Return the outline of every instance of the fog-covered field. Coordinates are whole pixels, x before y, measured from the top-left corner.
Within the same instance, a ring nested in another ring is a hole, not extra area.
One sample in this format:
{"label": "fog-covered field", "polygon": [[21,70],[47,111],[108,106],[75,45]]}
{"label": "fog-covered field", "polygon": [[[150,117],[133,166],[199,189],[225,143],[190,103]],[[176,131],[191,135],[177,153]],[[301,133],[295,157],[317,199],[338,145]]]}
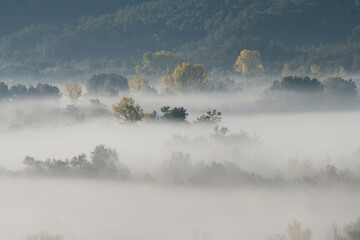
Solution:
{"label": "fog-covered field", "polygon": [[[328,239],[333,224],[343,227],[360,217],[360,142],[360,111],[260,112],[255,104],[260,90],[228,95],[223,94],[159,96],[133,96],[146,113],[165,105],[185,107],[189,114],[187,123],[157,122],[139,122],[135,124],[119,124],[110,107],[122,97],[99,97],[99,103],[90,102],[86,94],[81,97],[76,105],[72,105],[64,96],[58,100],[29,100],[5,101],[1,103],[0,130],[0,165],[3,169],[0,181],[0,239],[15,240],[41,233],[60,234],[65,240],[166,239],[269,239],[282,239],[276,234],[286,234],[287,225],[295,219],[311,230],[313,239]],[[80,174],[73,169],[51,167],[36,169],[35,163],[46,164],[46,159],[67,160],[84,153],[94,161],[95,147],[101,145],[117,154],[118,161],[128,173],[120,179],[111,176]],[[197,117],[209,109],[216,109],[222,112],[222,121],[216,124],[204,124],[194,123]],[[34,165],[23,166],[26,155],[34,158]],[[221,134],[221,127],[227,127],[227,132]]]}

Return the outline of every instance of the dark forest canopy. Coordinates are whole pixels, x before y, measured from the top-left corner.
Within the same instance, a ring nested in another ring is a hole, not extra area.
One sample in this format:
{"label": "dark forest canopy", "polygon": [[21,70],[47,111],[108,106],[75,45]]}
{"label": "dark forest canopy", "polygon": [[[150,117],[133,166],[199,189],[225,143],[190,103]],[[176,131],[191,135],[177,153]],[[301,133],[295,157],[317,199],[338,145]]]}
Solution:
{"label": "dark forest canopy", "polygon": [[153,52],[162,50],[171,51],[181,60],[203,64],[209,69],[220,69],[233,72],[233,64],[242,49],[256,49],[261,53],[265,74],[277,74],[284,70],[307,74],[311,66],[315,64],[320,67],[321,72],[339,72],[342,66],[347,73],[359,71],[360,65],[360,2],[356,0],[262,0],[258,1],[242,0],[156,0],[119,1],[109,0],[104,1],[94,0],[63,1],[47,0],[8,0],[1,3],[0,75],[23,75],[28,74],[61,76],[85,74],[108,69],[126,74],[132,74],[136,65],[141,63],[143,54],[149,51]]}

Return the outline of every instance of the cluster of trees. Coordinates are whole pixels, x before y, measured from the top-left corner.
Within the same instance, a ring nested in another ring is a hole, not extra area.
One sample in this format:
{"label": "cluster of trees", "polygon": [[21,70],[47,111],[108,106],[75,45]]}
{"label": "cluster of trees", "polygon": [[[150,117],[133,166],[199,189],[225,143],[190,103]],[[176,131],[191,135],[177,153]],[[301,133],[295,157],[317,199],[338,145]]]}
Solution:
{"label": "cluster of trees", "polygon": [[168,184],[194,185],[207,186],[236,186],[262,184],[266,184],[264,179],[258,175],[246,172],[233,163],[228,162],[220,163],[215,162],[207,163],[203,161],[192,163],[189,156],[180,152],[175,152],[170,159],[162,163],[159,175],[159,181]]}
{"label": "cluster of trees", "polygon": [[101,94],[118,95],[120,91],[125,91],[129,89],[128,82],[128,80],[124,77],[123,76],[112,73],[108,74],[104,73],[100,74],[95,74],[91,76],[87,79],[86,84],[86,88],[89,93],[96,94]]}
{"label": "cluster of trees", "polygon": [[[186,109],[182,107],[176,107],[164,106],[160,108],[161,115],[154,111],[150,113],[145,113],[141,106],[135,103],[134,99],[130,97],[123,97],[120,101],[112,106],[115,115],[119,122],[123,124],[130,124],[135,123],[141,121],[159,121],[180,122],[185,123],[187,118],[188,114]],[[198,117],[196,123],[217,123],[221,121],[222,113],[214,109],[208,111],[204,114]]]}
{"label": "cluster of trees", "polygon": [[[155,183],[174,184],[204,186],[224,186],[235,187],[255,185],[262,186],[292,186],[296,185],[319,186],[342,186],[359,187],[360,179],[359,173],[351,171],[347,169],[341,170],[334,166],[329,164],[320,169],[292,163],[293,167],[286,172],[278,172],[276,176],[264,176],[243,170],[239,165],[233,162],[213,160],[208,159],[195,162],[190,160],[190,156],[176,150],[169,159],[162,162],[157,170],[152,173],[147,172],[143,174],[140,173],[133,175],[127,166],[120,162],[116,150],[99,145],[92,151],[89,161],[85,154],[81,154],[70,159],[61,160],[51,159],[43,161],[28,156],[22,161],[25,166],[24,171],[13,172],[4,170],[1,171],[1,175],[53,177],[76,178],[109,179],[123,181],[149,181]],[[294,168],[300,172],[300,174],[294,174]],[[191,142],[193,147],[197,143]],[[208,143],[207,148],[212,147]],[[286,177],[289,172],[290,177]],[[235,146],[242,146],[238,144]]]}
{"label": "cluster of trees", "polygon": [[[288,223],[286,230],[286,234],[277,234],[273,236],[270,236],[266,239],[271,240],[312,240],[312,231],[308,228],[304,228],[301,222],[300,222],[295,219]],[[337,225],[333,225],[330,230],[328,236],[329,240],[360,240],[360,216],[357,220],[346,225],[341,229]],[[41,234],[36,234],[28,237],[26,240],[60,240],[64,237],[60,235],[54,235],[47,233],[39,233]],[[181,184],[184,182],[183,179],[179,179]]]}
{"label": "cluster of trees", "polygon": [[[278,234],[274,236],[271,236],[267,239],[272,240],[312,240],[312,231],[308,228],[303,228],[301,223],[296,220],[292,220],[288,225],[286,230],[286,234]],[[328,236],[328,240],[356,240],[360,239],[360,216],[356,221],[348,224],[341,229],[337,225],[333,225],[330,230]]]}
{"label": "cluster of trees", "polygon": [[45,161],[37,160],[35,158],[26,156],[22,163],[26,166],[25,173],[32,176],[64,177],[81,177],[105,179],[113,179],[128,180],[131,176],[129,169],[124,165],[119,162],[118,155],[114,149],[106,148],[103,144],[95,147],[94,151],[91,153],[90,160],[87,160],[87,156],[84,154],[74,157],[70,160],[63,160],[49,159]]}
{"label": "cluster of trees", "polygon": [[[17,18],[12,16],[19,12],[16,7],[10,16],[7,12],[1,15],[4,23],[12,21],[11,26],[4,24],[3,28],[12,28],[2,32],[0,44],[0,72],[5,75],[34,73],[39,75],[54,74],[85,74],[89,71],[95,72],[104,71],[110,68],[122,70],[124,74],[132,74],[135,66],[142,62],[137,68],[139,73],[168,75],[173,66],[174,54],[180,56],[182,60],[202,63],[209,69],[215,67],[230,71],[241,49],[258,49],[262,54],[262,61],[265,73],[280,73],[286,63],[291,71],[309,73],[314,63],[321,68],[313,67],[314,73],[338,70],[342,67],[347,71],[358,71],[360,61],[359,32],[359,9],[357,1],[330,2],[321,0],[276,1],[198,0],[130,0],[119,2],[107,0],[102,2],[90,4],[80,0],[77,8],[73,8],[71,18],[65,15],[63,19],[57,14],[50,14],[46,11],[37,12],[46,3],[38,3],[39,7],[34,12],[33,21],[20,22],[22,18],[28,20],[29,14]],[[238,61],[242,74],[252,70]],[[109,7],[104,10],[104,5],[119,7],[117,11]],[[46,8],[64,4],[54,2]],[[175,52],[163,51],[155,51],[159,49],[165,49]],[[157,64],[148,63],[154,59]],[[91,11],[81,11],[91,7]],[[53,20],[54,15],[61,19]]]}
{"label": "cluster of trees", "polygon": [[260,108],[267,111],[276,110],[297,110],[302,109],[306,110],[317,109],[340,108],[346,109],[356,107],[357,93],[357,87],[354,81],[350,80],[345,80],[339,77],[333,77],[323,80],[322,82],[315,78],[305,77],[289,76],[279,80],[274,81],[272,85],[262,93],[257,103]]}
{"label": "cluster of trees", "polygon": [[47,84],[38,83],[36,86],[29,85],[31,86],[27,87],[26,86],[21,84],[13,85],[10,87],[5,83],[4,82],[0,82],[0,100],[15,98],[44,97],[60,97],[61,93],[58,87]]}
{"label": "cluster of trees", "polygon": [[147,74],[154,75],[156,79],[157,75],[169,75],[172,70],[176,66],[177,62],[176,56],[170,51],[161,50],[161,51],[152,52],[150,51],[146,52],[143,56],[141,65],[136,65],[135,69],[138,74]]}

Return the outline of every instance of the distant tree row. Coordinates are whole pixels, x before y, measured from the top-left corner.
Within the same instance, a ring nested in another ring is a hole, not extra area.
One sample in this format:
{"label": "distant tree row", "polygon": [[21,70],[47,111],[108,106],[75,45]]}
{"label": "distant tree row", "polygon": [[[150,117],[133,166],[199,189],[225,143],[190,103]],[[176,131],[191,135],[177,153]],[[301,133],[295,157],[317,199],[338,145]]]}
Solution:
{"label": "distant tree row", "polygon": [[36,86],[32,86],[26,87],[27,86],[21,84],[13,85],[10,87],[5,83],[4,82],[0,82],[0,99],[18,98],[39,97],[60,97],[61,93],[58,87],[47,84],[38,83]]}
{"label": "distant tree row", "polygon": [[279,80],[274,81],[272,85],[261,94],[257,104],[264,110],[298,110],[298,107],[307,109],[323,107],[330,108],[342,108],[357,107],[357,87],[354,81],[350,80],[344,80],[343,78],[337,77],[328,78],[322,81],[315,78],[305,77],[289,76]]}
{"label": "distant tree row", "polygon": [[22,163],[26,166],[25,173],[31,176],[33,175],[38,176],[65,177],[63,176],[74,177],[105,178],[126,180],[130,178],[130,172],[126,166],[120,163],[117,152],[110,148],[106,148],[103,144],[95,147],[94,151],[91,153],[90,160],[87,160],[87,156],[84,154],[74,157],[70,160],[63,160],[49,159],[45,161],[37,160],[35,158],[27,156]]}
{"label": "distant tree row", "polygon": [[[145,113],[141,106],[135,103],[134,99],[130,97],[123,97],[120,101],[112,106],[115,115],[118,120],[121,124],[125,124],[134,123],[141,121],[160,121],[181,122],[185,122],[188,115],[187,110],[182,107],[176,107],[164,106],[160,108],[161,116],[155,110],[150,113]],[[221,121],[222,113],[215,109],[208,111],[197,119],[196,123],[217,123]]]}

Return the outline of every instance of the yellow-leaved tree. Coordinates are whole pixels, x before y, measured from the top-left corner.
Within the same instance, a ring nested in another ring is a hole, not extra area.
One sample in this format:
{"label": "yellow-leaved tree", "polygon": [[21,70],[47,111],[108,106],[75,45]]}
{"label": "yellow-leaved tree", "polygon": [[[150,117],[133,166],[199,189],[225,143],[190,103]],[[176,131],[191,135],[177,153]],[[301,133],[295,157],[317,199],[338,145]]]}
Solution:
{"label": "yellow-leaved tree", "polygon": [[178,64],[173,73],[172,76],[163,76],[162,80],[163,88],[164,90],[173,91],[180,91],[184,92],[199,91],[209,89],[210,85],[208,74],[203,64],[194,64],[183,62],[182,64]]}
{"label": "yellow-leaved tree", "polygon": [[81,86],[76,83],[67,83],[64,88],[64,95],[70,98],[71,101],[76,102],[81,95],[82,91]]}
{"label": "yellow-leaved tree", "polygon": [[144,113],[143,109],[137,104],[135,102],[133,98],[129,97],[123,97],[119,102],[112,106],[115,115],[119,122],[123,124],[126,123],[133,123],[144,120],[148,117],[148,115]]}
{"label": "yellow-leaved tree", "polygon": [[143,93],[156,94],[157,92],[157,90],[149,85],[148,80],[143,76],[134,75],[134,76],[131,81],[128,82],[130,90],[133,92],[138,93]]}
{"label": "yellow-leaved tree", "polygon": [[245,49],[240,52],[240,53],[234,65],[234,70],[239,73],[240,73],[245,76],[261,74],[264,72],[264,68],[262,64],[260,51],[256,50],[251,50]]}
{"label": "yellow-leaved tree", "polygon": [[311,73],[314,75],[316,75],[320,73],[320,66],[316,64],[312,64],[310,67]]}

